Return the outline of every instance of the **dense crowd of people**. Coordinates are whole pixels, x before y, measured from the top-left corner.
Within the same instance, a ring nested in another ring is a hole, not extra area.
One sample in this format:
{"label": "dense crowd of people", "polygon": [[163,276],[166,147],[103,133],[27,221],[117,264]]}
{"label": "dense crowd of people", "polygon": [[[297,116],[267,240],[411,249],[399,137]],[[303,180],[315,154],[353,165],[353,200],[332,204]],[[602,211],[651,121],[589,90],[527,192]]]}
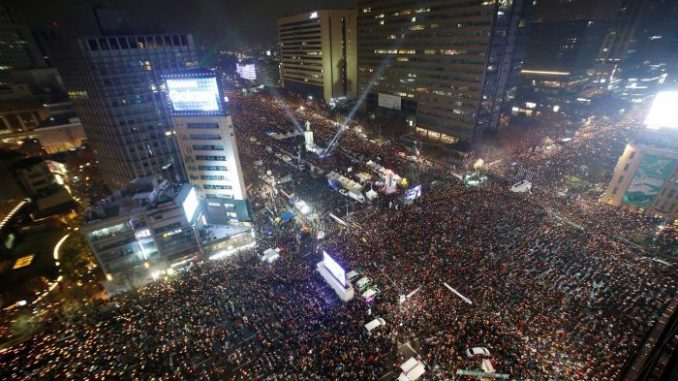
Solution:
{"label": "dense crowd of people", "polygon": [[[341,140],[341,150],[329,159],[306,156],[305,161],[324,170],[370,171],[357,157],[369,158],[408,176],[416,176],[424,186],[423,196],[409,206],[385,197],[352,216],[360,223],[347,228],[326,218],[327,212],[343,208],[347,200],[325,186],[327,180],[296,171],[288,186],[313,204],[315,217],[279,225],[268,235],[259,235],[259,248],[219,261],[205,261],[174,277],[112,299],[76,321],[49,320],[44,330],[22,343],[0,352],[0,379],[17,380],[69,379],[360,380],[396,379],[403,358],[397,348],[409,342],[427,368],[422,380],[465,379],[457,374],[458,369],[480,369],[480,359],[466,356],[468,347],[486,347],[496,371],[521,380],[614,380],[676,293],[676,266],[648,260],[632,246],[591,223],[579,229],[548,211],[541,199],[509,192],[501,179],[469,188],[438,166],[416,166],[398,157],[398,146],[374,143],[349,132]],[[265,95],[249,97],[235,94],[229,96],[243,164],[263,160],[262,168],[288,167],[266,150],[267,146],[282,152],[295,152],[295,143],[265,137],[265,127],[289,132],[300,100],[291,109]],[[374,280],[381,292],[369,303],[360,297],[342,304],[314,270],[322,249],[336,257],[348,269],[357,269]],[[260,169],[244,165],[252,203],[263,207],[281,194],[270,194],[258,178]],[[333,136],[337,126],[318,116],[312,124],[321,144]],[[301,226],[308,223],[325,233],[324,239],[294,236]],[[272,264],[260,262],[261,249],[280,247],[282,257]],[[387,322],[369,335],[363,325],[378,316]],[[258,226],[272,224],[267,213],[258,213]],[[565,204],[558,213],[566,214],[576,209]],[[298,248],[309,243],[316,248],[308,253]],[[317,111],[310,109],[298,116],[311,116]],[[630,222],[618,229],[638,228]],[[448,285],[469,300],[459,298]]]}
{"label": "dense crowd of people", "polygon": [[[678,239],[678,229],[663,219],[618,208],[600,202],[610,180],[617,161],[629,142],[640,138],[636,122],[640,117],[635,110],[619,120],[611,120],[605,117],[591,117],[565,144],[558,144],[548,137],[544,138],[547,142],[537,151],[527,147],[518,151],[514,157],[502,161],[496,166],[489,168],[492,172],[505,178],[521,179],[526,176],[536,184],[533,197],[537,199],[545,206],[587,227],[628,241],[634,237],[652,237],[652,246],[659,252],[664,252],[668,255],[675,255],[675,243]],[[582,184],[572,184],[577,180]]]}

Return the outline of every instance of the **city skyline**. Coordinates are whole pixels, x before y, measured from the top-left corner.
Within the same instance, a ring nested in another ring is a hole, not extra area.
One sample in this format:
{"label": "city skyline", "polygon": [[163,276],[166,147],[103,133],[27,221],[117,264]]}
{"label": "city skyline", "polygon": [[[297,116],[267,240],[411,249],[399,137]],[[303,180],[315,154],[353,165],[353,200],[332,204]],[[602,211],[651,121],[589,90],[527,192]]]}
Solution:
{"label": "city skyline", "polygon": [[[236,49],[249,44],[265,44],[274,42],[277,38],[277,19],[282,16],[315,9],[332,8],[354,8],[356,0],[320,0],[311,5],[305,0],[287,0],[283,2],[272,0],[267,0],[252,2],[234,1],[200,0],[188,2],[177,0],[153,0],[149,1],[67,0],[47,3],[39,0],[8,0],[8,4],[16,9],[22,19],[26,20],[31,28],[47,28],[56,24],[69,32],[84,36],[98,34],[98,28],[92,11],[95,6],[130,10],[131,19],[143,30],[161,33],[170,31],[194,34],[199,45],[209,51]],[[154,12],[158,9],[163,9],[162,13]],[[144,17],[152,13],[153,17]]]}

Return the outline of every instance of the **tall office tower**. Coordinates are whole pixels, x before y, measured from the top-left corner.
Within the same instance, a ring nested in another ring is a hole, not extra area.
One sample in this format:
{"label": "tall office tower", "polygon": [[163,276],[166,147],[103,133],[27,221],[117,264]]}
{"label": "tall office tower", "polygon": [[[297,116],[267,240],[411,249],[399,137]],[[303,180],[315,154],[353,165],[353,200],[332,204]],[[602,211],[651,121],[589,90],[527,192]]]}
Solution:
{"label": "tall office tower", "polygon": [[601,47],[596,62],[599,68],[606,64],[613,68],[624,58],[640,21],[640,15],[648,0],[620,0],[615,14],[616,18],[613,25],[609,30]]}
{"label": "tall office tower", "polygon": [[497,130],[506,101],[514,96],[516,75],[522,66],[526,20],[525,15],[533,2],[524,0],[504,1],[487,0],[469,1],[454,0],[409,2],[400,0],[359,0],[358,21],[360,92],[367,94],[367,111],[376,114],[396,112],[391,116],[405,116],[412,126],[416,120],[416,131],[433,139],[449,142],[474,140],[481,132]]}
{"label": "tall office tower", "polygon": [[569,114],[578,114],[588,112],[585,106],[591,102],[583,92],[592,83],[591,72],[608,30],[614,25],[615,14],[618,0],[573,0],[569,1],[551,0],[542,0],[536,5],[533,19],[530,25],[529,46],[521,76],[521,84],[517,101],[513,110],[530,116],[545,112],[553,112]]}
{"label": "tall office tower", "polygon": [[638,13],[635,18],[631,18],[631,23],[628,41],[624,41],[621,47],[622,51],[617,55],[621,60],[617,66],[613,79],[615,88],[621,96],[635,102],[646,101],[654,97],[658,89],[664,87],[674,88],[678,86],[678,0],[638,0],[641,5],[636,5]]}
{"label": "tall office tower", "polygon": [[122,187],[132,179],[151,175],[182,182],[185,178],[162,93],[161,73],[193,66],[197,60],[192,36],[184,34],[154,34],[149,35],[110,35],[72,40],[60,39],[49,41],[50,54],[62,76],[70,97],[87,135],[96,152],[105,181],[115,187]]}
{"label": "tall office tower", "polygon": [[231,221],[251,221],[250,214],[247,206],[245,189],[232,120],[225,103],[223,93],[216,74],[210,71],[190,70],[171,74],[164,76],[172,119],[188,179],[195,188],[203,205],[202,209],[209,223],[223,223]]}
{"label": "tall office tower", "polygon": [[13,69],[19,69],[41,67],[45,67],[45,62],[29,29],[21,24],[17,19],[16,15],[7,7],[0,6],[0,80],[1,84],[10,80],[9,75],[9,71]]}
{"label": "tall office tower", "polygon": [[356,40],[357,24],[357,14],[355,9],[326,9],[283,17],[278,20],[278,27],[282,67],[281,78],[284,88],[308,96],[322,97],[327,103],[333,98],[347,97],[357,98],[357,45]]}

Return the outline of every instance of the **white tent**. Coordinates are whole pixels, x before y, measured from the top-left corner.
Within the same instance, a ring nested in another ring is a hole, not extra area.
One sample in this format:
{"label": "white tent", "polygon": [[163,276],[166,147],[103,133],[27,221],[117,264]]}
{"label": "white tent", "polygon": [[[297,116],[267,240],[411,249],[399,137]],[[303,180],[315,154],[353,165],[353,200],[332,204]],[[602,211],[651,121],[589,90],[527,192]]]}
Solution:
{"label": "white tent", "polygon": [[401,365],[402,372],[397,381],[414,381],[421,377],[425,372],[425,368],[422,362],[417,360],[413,356]]}
{"label": "white tent", "polygon": [[377,198],[378,197],[378,193],[372,189],[371,189],[365,193],[366,196],[369,201],[371,201]]}
{"label": "white tent", "polygon": [[262,257],[261,256],[261,261],[264,262],[272,263],[273,262],[279,258],[279,253],[280,249],[276,248],[277,249],[270,248],[266,250],[265,250]]}

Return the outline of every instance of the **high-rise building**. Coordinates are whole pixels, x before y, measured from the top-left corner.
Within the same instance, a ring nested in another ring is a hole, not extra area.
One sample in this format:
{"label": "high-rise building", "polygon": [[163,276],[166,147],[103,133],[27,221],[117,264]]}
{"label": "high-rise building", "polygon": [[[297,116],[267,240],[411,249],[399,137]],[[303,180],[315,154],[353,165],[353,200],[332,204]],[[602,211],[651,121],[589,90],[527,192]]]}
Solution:
{"label": "high-rise building", "polygon": [[20,23],[15,14],[8,7],[0,6],[0,80],[1,84],[9,80],[9,71],[15,69],[21,69],[39,67],[45,66],[45,62],[29,29]]}
{"label": "high-rise building", "polygon": [[208,222],[213,223],[224,223],[230,221],[251,221],[248,205],[247,206],[245,189],[233,124],[216,74],[210,71],[190,70],[164,76],[174,129],[181,152],[181,157],[190,182],[196,189]]}
{"label": "high-rise building", "polygon": [[51,56],[62,75],[71,100],[97,156],[105,181],[115,187],[121,187],[134,178],[154,175],[175,181],[185,179],[176,144],[162,94],[161,73],[192,67],[197,60],[192,36],[184,34],[150,34],[140,35],[100,36],[73,40],[57,39],[48,42]]}
{"label": "high-rise building", "polygon": [[356,98],[358,82],[357,75],[357,27],[356,22],[357,14],[355,9],[325,9],[279,18],[278,25],[282,68],[281,79],[284,88],[308,96],[322,97],[327,103],[333,98]]}
{"label": "high-rise building", "polygon": [[678,87],[678,0],[630,0],[622,1],[618,13],[618,23],[611,31],[599,57],[601,77],[607,76],[612,80],[607,82],[623,98],[637,102],[649,101],[661,87]]}
{"label": "high-rise building", "polygon": [[378,114],[384,112],[406,117],[412,126],[416,122],[416,131],[433,139],[449,142],[474,140],[480,132],[497,130],[507,101],[514,96],[517,74],[522,66],[526,28],[526,16],[533,2],[524,0],[504,1],[487,0],[469,1],[450,0],[409,2],[400,0],[360,0],[358,12],[359,68],[360,92],[366,95],[368,112]]}
{"label": "high-rise building", "polygon": [[588,112],[591,101],[586,93],[593,80],[591,73],[606,35],[614,23],[618,0],[573,0],[569,1],[551,0],[538,1],[530,27],[529,41],[518,97],[513,108],[529,116],[555,112],[559,113],[584,115]]}

